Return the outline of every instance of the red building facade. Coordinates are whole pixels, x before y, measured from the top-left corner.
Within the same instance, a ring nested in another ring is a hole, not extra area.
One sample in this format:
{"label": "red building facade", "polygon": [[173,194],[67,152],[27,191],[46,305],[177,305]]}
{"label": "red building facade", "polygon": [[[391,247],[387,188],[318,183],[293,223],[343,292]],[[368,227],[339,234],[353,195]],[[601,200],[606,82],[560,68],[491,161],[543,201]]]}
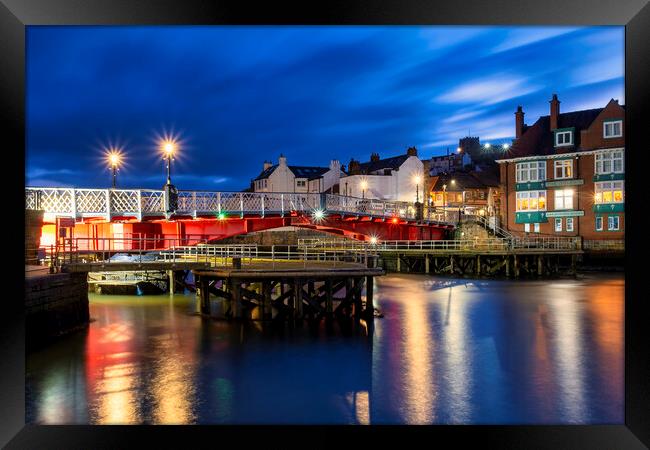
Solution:
{"label": "red building facade", "polygon": [[603,108],[560,113],[560,102],[555,94],[550,102],[550,114],[539,118],[532,126],[525,125],[521,105],[515,113],[516,138],[511,148],[498,162],[500,166],[501,200],[501,222],[512,234],[521,235],[527,233],[543,236],[579,236],[587,240],[624,240],[625,217],[624,208],[625,186],[625,144],[624,127],[625,109],[613,99]]}

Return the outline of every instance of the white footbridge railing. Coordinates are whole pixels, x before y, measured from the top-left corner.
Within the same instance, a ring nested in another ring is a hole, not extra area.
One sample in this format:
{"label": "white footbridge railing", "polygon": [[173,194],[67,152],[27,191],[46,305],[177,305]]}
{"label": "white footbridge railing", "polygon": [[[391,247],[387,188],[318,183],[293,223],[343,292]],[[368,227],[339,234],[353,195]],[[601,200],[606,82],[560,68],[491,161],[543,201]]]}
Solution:
{"label": "white footbridge railing", "polygon": [[[178,191],[176,214],[193,216],[210,215],[226,217],[253,215],[264,217],[268,215],[278,215],[282,216],[295,212],[313,214],[319,210],[325,214],[339,214],[376,217],[388,219],[393,218],[412,221],[417,219],[415,203],[373,199],[367,199],[329,194],[311,193],[274,193]],[[91,217],[103,217],[107,220],[116,217],[130,216],[140,219],[149,216],[166,216],[169,212],[165,210],[166,200],[166,192],[162,190],[136,189],[99,189],[48,187],[25,187],[25,207],[29,210],[42,210],[46,213],[58,216],[78,218]],[[421,218],[423,222],[446,224],[456,223],[457,218],[429,211],[425,208]]]}

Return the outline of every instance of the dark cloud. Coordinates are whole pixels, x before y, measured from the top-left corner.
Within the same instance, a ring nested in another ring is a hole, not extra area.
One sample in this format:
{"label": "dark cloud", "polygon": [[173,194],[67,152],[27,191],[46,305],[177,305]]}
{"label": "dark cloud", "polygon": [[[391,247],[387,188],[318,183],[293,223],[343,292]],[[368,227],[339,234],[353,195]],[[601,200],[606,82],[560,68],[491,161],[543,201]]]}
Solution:
{"label": "dark cloud", "polygon": [[182,188],[237,190],[247,187],[266,159],[275,160],[283,152],[291,164],[326,165],[330,159],[366,159],[374,150],[388,157],[416,144],[424,157],[442,153],[468,132],[495,141],[512,138],[515,105],[524,104],[529,124],[546,111],[551,92],[559,93],[563,110],[602,106],[611,97],[623,99],[623,27],[560,28],[538,27],[29,27],[27,34],[27,183],[107,187],[111,181],[100,150],[111,142],[124,145],[128,164],[121,170],[119,181],[122,186],[156,188],[164,182],[164,166],[156,151],[155,136],[164,129],[180,130],[183,140],[182,152],[174,163],[174,181]]}

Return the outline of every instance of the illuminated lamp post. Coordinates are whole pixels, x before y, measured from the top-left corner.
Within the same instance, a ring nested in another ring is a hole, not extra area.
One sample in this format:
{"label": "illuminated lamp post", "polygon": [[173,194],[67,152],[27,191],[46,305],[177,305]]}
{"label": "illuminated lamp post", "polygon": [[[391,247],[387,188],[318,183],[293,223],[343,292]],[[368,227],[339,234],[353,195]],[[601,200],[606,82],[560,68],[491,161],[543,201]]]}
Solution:
{"label": "illuminated lamp post", "polygon": [[118,168],[121,162],[121,156],[118,150],[112,150],[108,153],[107,157],[110,168],[112,172],[112,188],[115,189],[116,185],[117,174]]}
{"label": "illuminated lamp post", "polygon": [[166,139],[160,142],[160,146],[163,154],[163,158],[166,162],[167,176],[166,184],[162,187],[165,194],[165,205],[166,217],[169,218],[169,215],[177,210],[178,206],[178,192],[175,186],[171,182],[171,162],[173,159],[174,154],[177,150],[178,146],[174,140]]}
{"label": "illuminated lamp post", "polygon": [[367,189],[368,185],[368,184],[366,180],[362,180],[360,183],[360,186],[362,190],[362,198],[365,199],[365,190]]}

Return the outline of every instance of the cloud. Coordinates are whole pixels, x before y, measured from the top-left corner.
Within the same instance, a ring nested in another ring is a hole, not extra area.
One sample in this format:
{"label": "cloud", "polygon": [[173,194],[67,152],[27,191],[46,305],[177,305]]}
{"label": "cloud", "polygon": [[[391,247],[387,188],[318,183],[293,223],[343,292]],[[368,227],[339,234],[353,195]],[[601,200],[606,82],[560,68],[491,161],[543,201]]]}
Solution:
{"label": "cloud", "polygon": [[509,31],[505,34],[503,42],[493,48],[492,53],[499,53],[529,45],[552,38],[570,33],[580,29],[576,27],[518,27]]}
{"label": "cloud", "polygon": [[482,105],[490,105],[502,102],[509,99],[519,97],[540,90],[541,86],[531,85],[526,78],[503,74],[489,76],[491,77],[471,81],[461,85],[437,97],[436,101],[443,103],[470,104],[475,103]]}

